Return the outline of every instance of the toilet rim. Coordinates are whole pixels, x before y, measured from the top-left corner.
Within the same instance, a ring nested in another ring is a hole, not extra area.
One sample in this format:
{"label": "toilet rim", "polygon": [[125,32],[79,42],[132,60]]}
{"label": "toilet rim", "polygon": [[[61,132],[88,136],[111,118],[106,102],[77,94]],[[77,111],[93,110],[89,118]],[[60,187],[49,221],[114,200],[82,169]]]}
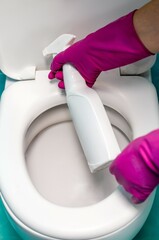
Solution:
{"label": "toilet rim", "polygon": [[[139,216],[143,212],[147,205],[147,202],[144,203],[137,206],[132,204],[127,194],[119,188],[118,188],[107,198],[93,205],[85,207],[71,208],[58,206],[44,199],[37,191],[29,178],[25,163],[23,141],[25,133],[33,119],[49,108],[65,103],[65,97],[58,88],[57,84],[53,84],[51,89],[49,83],[42,82],[43,90],[42,92],[41,89],[37,90],[36,82],[33,83],[23,82],[23,84],[18,83],[8,88],[6,95],[2,101],[6,100],[5,109],[2,107],[1,122],[1,126],[8,126],[1,128],[2,132],[1,136],[5,136],[5,139],[1,137],[0,140],[3,151],[1,153],[1,163],[2,167],[0,172],[1,176],[0,180],[2,195],[11,210],[19,220],[32,229],[47,236],[68,239],[83,239],[99,237],[108,234],[121,228]],[[18,98],[17,93],[18,93],[21,100],[24,100],[23,105],[14,100]],[[16,105],[18,113],[20,112],[20,116],[15,114],[15,109],[12,108]],[[10,151],[5,151],[9,143]],[[11,156],[15,156],[14,161],[10,161]],[[25,89],[26,96],[21,93]],[[27,203],[27,211],[24,210]],[[12,127],[17,125],[17,129]],[[8,94],[9,98],[5,99]],[[32,99],[32,101],[28,101],[28,99]],[[120,216],[122,216],[122,220],[121,222]]]}
{"label": "toilet rim", "polygon": [[25,225],[33,230],[46,236],[67,239],[83,239],[99,237],[106,235],[118,230],[137,218],[143,212],[147,205],[146,202],[137,207],[131,203],[130,199],[121,188],[117,188],[110,196],[95,204],[85,207],[73,208],[57,206],[56,204],[51,203],[43,198],[34,187],[29,178],[26,171],[21,164],[16,175],[14,173],[17,167],[14,161],[10,166],[10,171],[7,172],[10,177],[6,187],[2,182],[2,195],[5,201],[15,216]]}

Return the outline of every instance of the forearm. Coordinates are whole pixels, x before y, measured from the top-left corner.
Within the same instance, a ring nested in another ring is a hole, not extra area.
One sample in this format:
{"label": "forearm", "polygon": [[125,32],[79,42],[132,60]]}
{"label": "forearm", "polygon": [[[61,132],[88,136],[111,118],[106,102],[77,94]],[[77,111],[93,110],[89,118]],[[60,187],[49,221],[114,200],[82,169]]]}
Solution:
{"label": "forearm", "polygon": [[142,7],[135,12],[133,22],[134,20],[134,26],[137,33],[141,41],[144,45],[150,52],[155,53],[159,52],[159,0],[152,0],[152,1]]}

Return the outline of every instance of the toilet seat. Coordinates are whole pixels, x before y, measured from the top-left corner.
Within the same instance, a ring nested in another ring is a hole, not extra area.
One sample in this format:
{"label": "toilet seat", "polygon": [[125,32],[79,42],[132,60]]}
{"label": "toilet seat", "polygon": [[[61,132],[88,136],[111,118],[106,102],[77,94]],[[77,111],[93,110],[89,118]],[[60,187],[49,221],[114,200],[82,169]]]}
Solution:
{"label": "toilet seat", "polygon": [[[85,239],[96,238],[118,230],[128,224],[142,214],[147,206],[147,201],[152,201],[152,197],[142,204],[138,205],[133,205],[130,200],[128,195],[119,187],[108,197],[102,201],[90,206],[77,208],[70,208],[58,206],[44,199],[37,191],[33,185],[28,175],[25,164],[24,151],[24,137],[29,126],[34,119],[43,112],[48,109],[66,102],[64,93],[58,89],[56,82],[51,85],[47,80],[47,71],[37,72],[36,81],[19,82],[6,89],[2,99],[2,106],[0,118],[1,135],[6,137],[0,140],[1,146],[4,146],[0,157],[1,165],[0,174],[1,178],[0,180],[2,196],[13,213],[21,222],[35,231],[50,237],[69,239]],[[128,116],[130,116],[133,130],[140,134],[137,122],[134,129],[133,123],[136,118],[132,116],[133,110],[130,115],[128,111]],[[156,115],[156,121],[153,113],[153,119],[152,126],[158,126],[158,118]],[[112,91],[116,91],[119,86],[114,87]],[[117,104],[110,98],[110,103]],[[107,97],[104,99],[109,103]],[[10,148],[9,152],[7,149],[8,145]],[[110,79],[113,84],[114,79]],[[138,84],[140,89],[140,80]],[[152,91],[150,88],[150,95]],[[122,222],[120,218],[122,215]],[[141,124],[139,120],[139,126]],[[148,112],[144,109],[143,111]],[[26,210],[27,203],[27,212]]]}

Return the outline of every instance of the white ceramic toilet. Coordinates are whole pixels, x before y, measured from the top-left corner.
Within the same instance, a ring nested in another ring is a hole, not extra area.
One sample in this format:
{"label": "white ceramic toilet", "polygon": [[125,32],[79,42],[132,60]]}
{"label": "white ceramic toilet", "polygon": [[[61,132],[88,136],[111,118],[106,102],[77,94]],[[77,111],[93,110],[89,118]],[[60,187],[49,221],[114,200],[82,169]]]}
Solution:
{"label": "white ceramic toilet", "polygon": [[[50,83],[47,76],[51,59],[42,57],[42,50],[61,34],[70,32],[81,38],[90,32],[147,2],[148,1],[131,1],[121,0],[119,4],[115,1],[100,1],[100,6],[98,0],[73,1],[57,0],[31,0],[23,1],[17,0],[11,1],[1,0],[1,9],[0,22],[4,24],[1,28],[0,49],[0,68],[7,76],[7,84],[1,100],[0,123],[0,184],[1,196],[7,216],[16,230],[23,239],[47,239],[88,240],[92,239],[101,240],[131,240],[136,235],[143,225],[150,211],[154,200],[155,192],[143,203],[136,205],[132,204],[130,195],[120,186],[116,182],[113,176],[105,169],[92,174],[89,170],[85,157],[75,132],[66,101],[65,91],[58,88],[56,80]],[[118,69],[102,73],[94,86],[101,99],[107,113],[121,150],[133,139],[159,127],[159,116],[156,92],[150,80],[149,69],[154,62],[154,58],[148,58],[143,61]]]}

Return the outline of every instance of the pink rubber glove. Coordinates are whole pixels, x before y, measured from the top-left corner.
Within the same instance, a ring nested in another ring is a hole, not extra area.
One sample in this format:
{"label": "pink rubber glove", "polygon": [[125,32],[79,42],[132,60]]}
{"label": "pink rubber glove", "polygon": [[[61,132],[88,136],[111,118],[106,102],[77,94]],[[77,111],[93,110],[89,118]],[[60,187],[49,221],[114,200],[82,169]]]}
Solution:
{"label": "pink rubber glove", "polygon": [[135,11],[134,11],[123,17],[122,17],[106,26],[93,33],[89,35],[81,41],[77,42],[70,47],[64,51],[58,54],[53,60],[51,66],[51,71],[49,74],[49,79],[56,78],[60,80],[59,87],[64,88],[62,69],[62,66],[66,63],[70,63],[78,70],[85,80],[88,86],[92,87],[101,72],[123,66],[134,62],[144,58],[150,56],[151,54],[144,46],[137,35],[133,23],[133,16]]}
{"label": "pink rubber glove", "polygon": [[150,133],[131,142],[123,151],[113,162],[110,166],[110,172],[115,175],[117,182],[124,187],[126,191],[132,194],[132,201],[135,203],[139,203],[144,201],[151,193],[154,189],[159,183],[159,130],[155,130]]}

